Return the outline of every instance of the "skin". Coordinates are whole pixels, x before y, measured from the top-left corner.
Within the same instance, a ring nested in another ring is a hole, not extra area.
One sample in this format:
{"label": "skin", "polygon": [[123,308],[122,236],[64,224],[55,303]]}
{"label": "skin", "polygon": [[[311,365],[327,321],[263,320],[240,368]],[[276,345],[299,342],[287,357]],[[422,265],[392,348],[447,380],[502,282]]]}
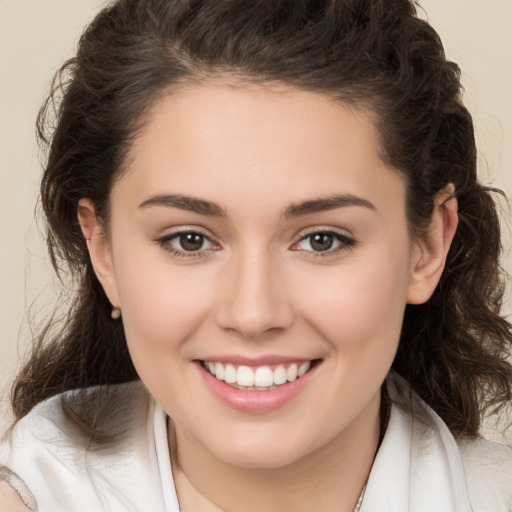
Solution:
{"label": "skin", "polygon": [[0,512],[29,512],[29,509],[26,507],[18,493],[13,489],[5,482],[0,482]]}
{"label": "skin", "polygon": [[[112,189],[109,234],[103,233],[90,200],[81,200],[78,214],[96,272],[111,302],[121,308],[129,349],[141,380],[174,421],[169,435],[175,480],[182,511],[352,510],[370,470],[378,443],[380,388],[395,356],[405,304],[426,302],[438,282],[457,222],[452,186],[438,193],[430,231],[415,240],[410,238],[405,211],[405,187],[399,173],[383,164],[371,115],[334,102],[324,95],[282,87],[236,87],[214,84],[185,87],[157,102],[131,151],[126,171]],[[269,354],[321,360],[304,389],[283,407],[264,413],[241,412],[225,405],[206,388],[193,360],[208,360],[219,354],[255,357]],[[179,194],[216,203],[223,216],[212,216],[154,202],[156,196]],[[358,197],[362,202],[296,215],[283,215],[293,205],[335,195]],[[187,228],[206,236],[202,250],[187,253],[172,234]],[[334,247],[324,252],[314,251],[308,234],[318,231],[333,233]]]}

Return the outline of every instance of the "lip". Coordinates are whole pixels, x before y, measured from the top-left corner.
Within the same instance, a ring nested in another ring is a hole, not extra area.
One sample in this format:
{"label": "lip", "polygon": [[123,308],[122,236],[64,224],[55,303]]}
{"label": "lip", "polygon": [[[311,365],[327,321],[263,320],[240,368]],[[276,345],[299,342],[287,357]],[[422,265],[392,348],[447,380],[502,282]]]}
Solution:
{"label": "lip", "polygon": [[[199,360],[193,361],[205,385],[214,396],[226,405],[240,412],[257,413],[269,412],[280,408],[292,400],[309,384],[322,360],[316,359],[310,370],[301,377],[292,382],[288,382],[274,389],[266,391],[256,390],[246,390],[238,389],[218,380],[207,371]],[[231,364],[246,364],[250,366],[255,366],[267,364],[276,364],[273,358],[246,359],[242,358],[221,358],[215,359],[213,357],[208,360]],[[288,361],[281,357],[277,362],[284,363],[288,362],[309,361],[295,358]]]}
{"label": "lip", "polygon": [[265,355],[257,357],[251,357],[228,355],[212,355],[201,359],[204,361],[218,362],[224,364],[231,364],[237,366],[245,365],[246,366],[253,367],[269,365],[286,364],[296,363],[301,364],[313,359],[299,358],[290,356],[270,355]]}

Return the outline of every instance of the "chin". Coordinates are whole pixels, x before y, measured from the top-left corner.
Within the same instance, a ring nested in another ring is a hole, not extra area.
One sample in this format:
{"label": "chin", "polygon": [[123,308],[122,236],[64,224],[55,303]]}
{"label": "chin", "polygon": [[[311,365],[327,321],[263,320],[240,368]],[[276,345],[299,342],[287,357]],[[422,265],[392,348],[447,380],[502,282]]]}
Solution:
{"label": "chin", "polygon": [[221,457],[226,464],[242,468],[253,469],[277,469],[292,465],[294,463],[302,457],[295,452],[291,453],[288,450],[276,452],[277,451],[267,452],[267,450],[256,449],[249,452],[232,451],[228,453],[222,453]]}
{"label": "chin", "polygon": [[209,450],[213,457],[232,466],[255,469],[272,469],[282,468],[293,464],[312,451],[315,447],[308,447],[306,440],[294,439],[287,435],[280,435],[275,432],[270,432],[265,435],[251,435],[247,433],[239,439],[233,436],[222,443],[216,443]]}

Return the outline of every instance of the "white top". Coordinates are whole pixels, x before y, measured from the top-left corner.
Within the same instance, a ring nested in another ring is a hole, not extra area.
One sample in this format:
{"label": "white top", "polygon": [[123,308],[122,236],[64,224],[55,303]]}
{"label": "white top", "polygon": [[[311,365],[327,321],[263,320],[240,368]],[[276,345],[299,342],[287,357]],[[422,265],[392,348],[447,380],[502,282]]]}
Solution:
{"label": "white top", "polygon": [[[116,386],[116,393],[122,394],[130,405],[122,420],[125,434],[117,444],[86,451],[82,438],[71,432],[62,416],[56,396],[38,405],[18,423],[9,441],[0,446],[0,477],[17,490],[30,510],[41,512],[180,512],[173,481],[167,438],[167,415],[139,382]],[[392,403],[390,418],[386,433],[372,468],[360,512],[510,512],[512,508],[512,449],[480,439],[457,443],[446,426],[433,410],[413,394],[401,378],[391,374],[386,384]]]}

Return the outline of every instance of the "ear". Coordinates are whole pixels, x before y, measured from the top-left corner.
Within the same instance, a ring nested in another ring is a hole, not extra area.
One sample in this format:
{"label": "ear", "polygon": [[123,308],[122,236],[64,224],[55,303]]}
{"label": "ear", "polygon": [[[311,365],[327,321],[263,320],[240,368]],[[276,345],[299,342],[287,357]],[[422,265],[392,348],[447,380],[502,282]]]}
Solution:
{"label": "ear", "polygon": [[86,242],[90,257],[95,273],[111,303],[116,307],[120,307],[120,303],[118,293],[113,262],[111,246],[107,237],[95,213],[95,208],[92,202],[88,199],[82,198],[78,204],[78,219]]}
{"label": "ear", "polygon": [[445,266],[447,255],[458,225],[457,206],[457,201],[454,195],[455,190],[453,184],[449,184],[436,195],[434,202],[434,209],[429,227],[426,232],[418,236],[414,243],[413,257],[411,263],[411,276],[407,292],[407,303],[412,304],[421,304],[426,302],[435,290]]}

